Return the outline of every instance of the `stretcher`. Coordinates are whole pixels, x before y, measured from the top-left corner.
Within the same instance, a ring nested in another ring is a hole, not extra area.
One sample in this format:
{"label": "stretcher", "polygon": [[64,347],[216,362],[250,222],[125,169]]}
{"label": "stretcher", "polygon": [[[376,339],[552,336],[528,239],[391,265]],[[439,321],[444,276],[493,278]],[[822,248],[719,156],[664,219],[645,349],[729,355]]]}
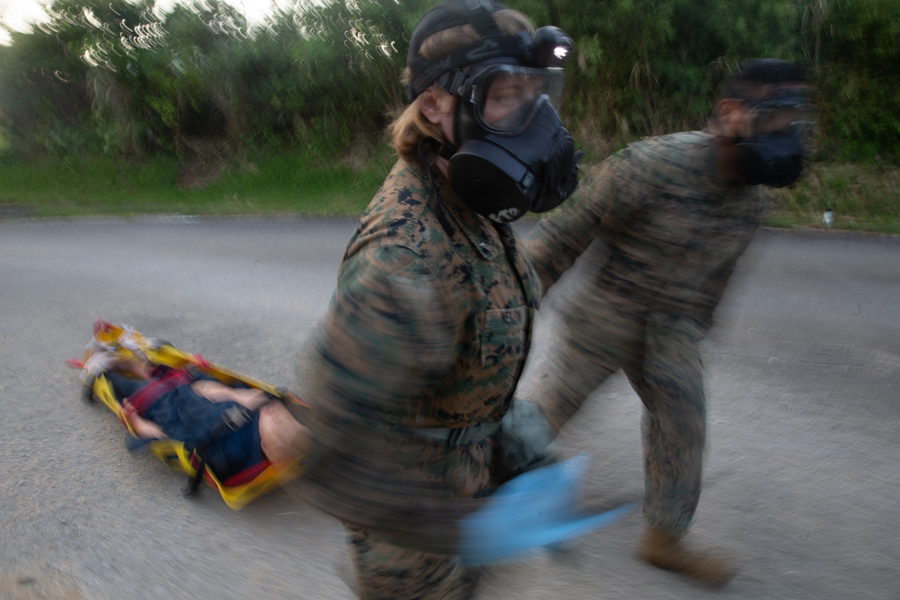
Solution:
{"label": "stretcher", "polygon": [[125,411],[114,393],[112,385],[104,374],[111,365],[122,359],[136,359],[179,372],[193,370],[211,376],[229,386],[243,385],[261,390],[274,398],[289,404],[310,408],[307,404],[295,396],[254,378],[206,361],[201,355],[183,352],[167,342],[144,337],[132,327],[98,321],[95,325],[95,334],[89,343],[81,360],[71,359],[66,362],[72,367],[81,369],[81,378],[84,383],[84,399],[89,402],[100,401],[116,415],[136,442],[146,442],[146,446],[171,469],[187,474],[189,481],[188,492],[196,495],[201,479],[217,490],[227,505],[237,511],[251,501],[281,484],[289,482],[302,474],[304,457],[275,463],[265,460],[221,481],[206,464],[197,448],[187,447],[184,442],[173,439],[142,441],[130,424]]}

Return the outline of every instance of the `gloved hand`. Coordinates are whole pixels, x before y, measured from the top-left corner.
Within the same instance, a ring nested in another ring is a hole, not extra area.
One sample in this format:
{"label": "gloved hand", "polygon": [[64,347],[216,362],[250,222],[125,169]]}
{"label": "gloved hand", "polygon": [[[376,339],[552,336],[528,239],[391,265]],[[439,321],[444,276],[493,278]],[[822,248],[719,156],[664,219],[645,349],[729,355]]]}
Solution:
{"label": "gloved hand", "polygon": [[506,481],[529,470],[552,463],[554,459],[548,452],[548,448],[558,433],[538,405],[515,397],[501,424],[501,429],[498,437],[499,445],[493,471],[495,478],[500,481]]}
{"label": "gloved hand", "polygon": [[585,454],[568,460],[530,471],[511,480],[502,486],[490,497],[482,508],[460,520],[458,552],[465,564],[472,565],[483,565],[506,559],[530,548],[555,545],[563,541],[604,527],[616,521],[633,509],[638,504],[633,502],[603,513],[587,516],[577,516],[578,489],[588,469],[589,461]]}

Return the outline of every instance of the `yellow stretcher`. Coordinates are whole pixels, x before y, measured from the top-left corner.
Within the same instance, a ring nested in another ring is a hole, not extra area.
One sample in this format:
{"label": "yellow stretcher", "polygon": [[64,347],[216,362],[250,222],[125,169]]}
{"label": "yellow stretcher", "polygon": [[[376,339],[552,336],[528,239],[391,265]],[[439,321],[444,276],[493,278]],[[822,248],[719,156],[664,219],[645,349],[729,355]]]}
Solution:
{"label": "yellow stretcher", "polygon": [[[286,403],[310,408],[305,402],[268,384],[245,375],[205,361],[200,354],[188,354],[167,343],[146,338],[129,326],[99,322],[95,334],[84,353],[81,361],[74,360],[67,361],[71,366],[82,369],[82,379],[85,383],[85,400],[99,399],[116,415],[133,436],[137,437],[114,393],[112,385],[102,373],[112,360],[134,358],[145,359],[151,363],[176,369],[192,368],[214,377],[226,385],[242,384],[262,390]],[[302,474],[302,456],[294,460],[272,463],[266,460],[221,482],[209,468],[203,468],[202,476],[210,487],[216,488],[228,506],[238,511],[251,501],[282,483],[290,481]],[[148,445],[151,451],[171,469],[187,474],[190,479],[198,482],[197,467],[203,464],[196,452],[186,448],[183,442],[171,439],[150,441]]]}

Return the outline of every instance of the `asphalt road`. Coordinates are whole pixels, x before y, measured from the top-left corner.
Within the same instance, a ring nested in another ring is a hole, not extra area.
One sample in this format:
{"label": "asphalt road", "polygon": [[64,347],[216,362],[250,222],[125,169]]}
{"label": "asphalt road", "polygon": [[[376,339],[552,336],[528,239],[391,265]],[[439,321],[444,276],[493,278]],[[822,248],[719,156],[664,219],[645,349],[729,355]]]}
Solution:
{"label": "asphalt road", "polygon": [[[328,304],[343,247],[355,224],[341,220],[203,220],[179,219],[0,222],[0,481],[0,597],[352,599],[352,571],[339,524],[277,491],[234,513],[209,489],[196,500],[181,497],[185,481],[151,456],[131,456],[124,447],[124,431],[105,408],[83,404],[77,373],[62,362],[81,353],[95,318],[131,324],[144,333],[275,384],[295,387],[295,372],[303,373],[303,342]],[[719,545],[739,560],[742,572],[725,590],[711,591],[639,563],[633,556],[642,521],[636,512],[608,529],[581,538],[564,554],[542,554],[486,572],[478,597],[499,599],[590,598],[796,598],[801,599],[900,598],[900,386],[900,238],[763,231],[742,260],[704,346],[710,425],[704,489],[691,538],[697,545]],[[558,442],[564,455],[587,451],[594,458],[584,500],[593,504],[640,496],[642,485],[639,430],[640,403],[620,373],[602,387]],[[552,346],[553,306],[565,300],[564,287],[550,294],[538,324],[538,340],[523,385],[540,370],[541,356]]]}

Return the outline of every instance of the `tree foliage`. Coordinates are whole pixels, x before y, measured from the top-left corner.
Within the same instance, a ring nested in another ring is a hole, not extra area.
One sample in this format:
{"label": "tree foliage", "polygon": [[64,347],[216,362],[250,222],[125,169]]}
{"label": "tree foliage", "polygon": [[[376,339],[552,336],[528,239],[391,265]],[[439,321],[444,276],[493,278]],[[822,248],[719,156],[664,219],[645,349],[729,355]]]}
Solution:
{"label": "tree foliage", "polygon": [[[0,48],[0,138],[20,155],[99,153],[130,158],[157,152],[182,158],[201,140],[219,152],[295,148],[312,156],[328,157],[377,138],[405,100],[399,78],[412,28],[432,2],[428,0],[298,0],[292,7],[276,9],[261,26],[250,28],[238,10],[220,0],[193,0],[161,15],[151,0],[55,0],[48,9],[50,21],[25,33],[11,32],[12,44]],[[508,0],[507,4],[528,14],[536,24],[557,23],[573,37],[577,47],[568,67],[564,118],[584,144],[605,149],[641,136],[703,126],[722,77],[731,66],[748,57],[771,56],[794,60],[807,67],[819,92],[821,134],[826,148],[852,159],[896,159],[900,154],[900,101],[893,67],[899,58],[900,4],[893,0]]]}

